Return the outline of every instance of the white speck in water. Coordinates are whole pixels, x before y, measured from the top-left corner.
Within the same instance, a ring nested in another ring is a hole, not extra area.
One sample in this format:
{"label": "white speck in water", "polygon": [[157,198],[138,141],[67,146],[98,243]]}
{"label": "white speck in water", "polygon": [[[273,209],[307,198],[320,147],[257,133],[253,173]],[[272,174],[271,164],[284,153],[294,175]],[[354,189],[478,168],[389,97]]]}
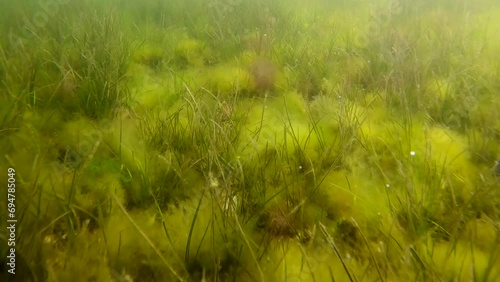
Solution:
{"label": "white speck in water", "polygon": [[416,154],[416,152],[415,151],[411,151],[410,154],[410,156],[415,156]]}
{"label": "white speck in water", "polygon": [[391,188],[391,185],[390,184],[386,184],[386,188]]}
{"label": "white speck in water", "polygon": [[378,247],[377,250],[379,253],[383,253],[385,249],[385,245],[383,241],[379,241]]}
{"label": "white speck in water", "polygon": [[301,166],[299,166],[299,170],[302,170],[303,167]]}

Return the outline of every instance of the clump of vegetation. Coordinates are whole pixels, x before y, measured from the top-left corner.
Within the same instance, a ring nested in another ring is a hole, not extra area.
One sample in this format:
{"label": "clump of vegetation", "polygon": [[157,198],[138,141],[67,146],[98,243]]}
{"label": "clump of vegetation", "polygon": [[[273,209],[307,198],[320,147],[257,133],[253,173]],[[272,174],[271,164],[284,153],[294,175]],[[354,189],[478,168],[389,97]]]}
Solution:
{"label": "clump of vegetation", "polygon": [[253,82],[251,74],[246,70],[242,68],[231,66],[218,66],[207,70],[208,81],[210,88],[214,94],[221,94],[224,96],[242,94],[248,93],[252,92],[255,87],[255,83]]}
{"label": "clump of vegetation", "polygon": [[277,74],[277,70],[275,66],[270,62],[266,60],[259,58],[254,61],[251,65],[252,78],[255,85],[258,90],[263,91],[273,90],[275,86]]}
{"label": "clump of vegetation", "polygon": [[129,94],[127,86],[122,83],[125,74],[130,60],[130,45],[121,31],[116,12],[112,12],[111,14],[103,18],[98,15],[90,16],[83,20],[83,28],[80,40],[82,42],[80,54],[80,65],[77,71],[79,79],[79,87],[77,92],[80,102],[80,107],[87,116],[98,119],[111,117],[116,113],[117,109],[126,103],[129,98]]}
{"label": "clump of vegetation", "polygon": [[138,63],[146,65],[154,69],[159,68],[163,62],[165,57],[164,50],[160,47],[155,45],[149,44],[144,44],[133,56],[133,60]]}
{"label": "clump of vegetation", "polygon": [[[16,169],[16,266],[17,278],[28,281],[140,281],[353,281],[364,280],[397,281],[411,280],[426,281],[452,280],[495,281],[500,279],[500,201],[498,169],[500,134],[498,83],[500,45],[495,41],[499,4],[441,1],[416,4],[379,1],[354,5],[345,1],[217,1],[213,3],[147,0],[140,2],[90,1],[69,6],[63,3],[42,11],[35,1],[7,5],[0,17],[0,114],[0,170]],[[7,254],[9,234],[0,230],[0,253]],[[1,272],[1,281],[13,279],[7,271]],[[7,174],[0,174],[0,182],[7,183]],[[7,218],[6,209],[0,209],[0,218]],[[10,202],[0,197],[2,207]]]}
{"label": "clump of vegetation", "polygon": [[178,62],[181,66],[188,67],[186,66],[200,67],[205,65],[208,58],[208,52],[207,48],[204,43],[198,40],[191,38],[186,38],[181,40],[176,44],[175,49],[175,57]]}

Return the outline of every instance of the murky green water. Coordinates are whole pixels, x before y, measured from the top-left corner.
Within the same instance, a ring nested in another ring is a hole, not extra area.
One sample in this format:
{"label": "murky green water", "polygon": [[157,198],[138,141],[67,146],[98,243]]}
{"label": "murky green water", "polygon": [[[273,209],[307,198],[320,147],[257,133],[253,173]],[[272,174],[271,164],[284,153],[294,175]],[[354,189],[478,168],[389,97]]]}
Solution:
{"label": "murky green water", "polygon": [[500,183],[498,168],[500,136],[500,6],[494,1],[324,1],[199,0],[179,1],[83,1],[29,0],[21,2],[3,1],[0,28],[0,178],[4,193],[0,198],[2,281],[500,281]]}

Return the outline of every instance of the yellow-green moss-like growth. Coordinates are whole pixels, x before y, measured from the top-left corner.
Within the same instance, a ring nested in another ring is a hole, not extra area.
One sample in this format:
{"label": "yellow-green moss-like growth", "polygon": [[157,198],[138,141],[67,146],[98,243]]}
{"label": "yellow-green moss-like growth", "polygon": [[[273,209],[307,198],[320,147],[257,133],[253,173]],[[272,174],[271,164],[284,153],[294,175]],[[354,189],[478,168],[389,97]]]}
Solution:
{"label": "yellow-green moss-like growth", "polygon": [[234,95],[240,93],[248,93],[252,91],[255,87],[254,83],[253,83],[251,74],[245,69],[233,66],[225,66],[223,65],[207,70],[208,81],[210,86],[213,92],[221,94],[224,96],[230,95]]}
{"label": "yellow-green moss-like growth", "polygon": [[140,63],[148,66],[152,68],[156,68],[160,66],[165,55],[165,51],[160,47],[156,45],[150,44],[146,44],[140,47],[140,49],[134,53],[132,58],[134,62]]}
{"label": "yellow-green moss-like growth", "polygon": [[245,160],[250,161],[259,155],[274,152],[278,152],[283,155],[294,155],[296,149],[303,149],[307,142],[312,142],[306,145],[313,147],[312,141],[315,138],[308,139],[312,133],[307,121],[308,117],[305,104],[301,95],[295,92],[290,92],[279,96],[270,98],[261,102],[253,102],[247,101],[240,106],[239,112],[247,117],[245,124],[240,137],[241,142],[240,146],[241,157]]}
{"label": "yellow-green moss-like growth", "polygon": [[208,50],[205,44],[197,39],[187,38],[180,41],[176,44],[175,51],[175,57],[177,61],[180,65],[185,67],[190,66],[199,67],[204,66],[208,56]]}

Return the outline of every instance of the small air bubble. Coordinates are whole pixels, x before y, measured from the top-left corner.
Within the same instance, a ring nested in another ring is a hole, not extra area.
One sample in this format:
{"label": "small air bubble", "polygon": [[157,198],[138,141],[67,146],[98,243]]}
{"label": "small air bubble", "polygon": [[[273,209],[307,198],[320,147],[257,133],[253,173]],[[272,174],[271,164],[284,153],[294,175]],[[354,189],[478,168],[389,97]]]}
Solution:
{"label": "small air bubble", "polygon": [[416,154],[416,152],[415,151],[411,151],[410,154],[410,156],[415,156]]}
{"label": "small air bubble", "polygon": [[386,184],[386,188],[391,188],[391,185],[390,184]]}

